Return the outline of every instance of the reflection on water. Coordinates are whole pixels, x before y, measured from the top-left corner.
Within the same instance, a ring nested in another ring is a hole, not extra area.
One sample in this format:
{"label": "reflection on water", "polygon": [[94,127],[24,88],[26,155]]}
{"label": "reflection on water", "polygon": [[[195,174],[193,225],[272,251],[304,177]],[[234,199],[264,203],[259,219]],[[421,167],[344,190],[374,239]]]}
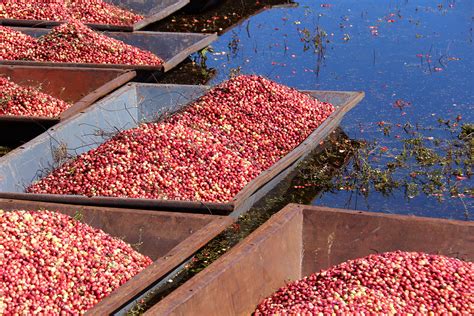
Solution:
{"label": "reflection on water", "polygon": [[200,85],[206,84],[216,75],[216,69],[208,68],[206,64],[207,56],[206,58],[207,53],[205,50],[198,54],[192,59],[188,58],[177,67],[164,74],[160,73],[147,74],[141,81],[150,83],[173,84]]}
{"label": "reflection on water", "polygon": [[294,6],[294,1],[290,0],[268,0],[254,1],[246,0],[234,1],[229,0],[225,1],[220,1],[222,4],[198,14],[187,13],[185,9],[174,14],[163,20],[151,25],[148,29],[156,31],[181,32],[204,32],[209,33],[216,32],[221,34],[242,20],[258,13],[267,8],[278,6]]}
{"label": "reflection on water", "polygon": [[[250,18],[223,35],[213,45],[214,52],[208,57],[207,67],[219,70],[210,83],[221,82],[234,72],[263,74],[279,82],[302,89],[341,90],[364,90],[367,96],[344,120],[341,126],[351,139],[372,143],[378,148],[385,148],[394,155],[401,153],[407,140],[419,137],[427,138],[422,142],[426,148],[445,156],[446,152],[438,142],[449,144],[455,141],[463,124],[473,123],[474,94],[472,24],[473,1],[344,1],[326,2],[309,0],[299,2],[296,8],[273,8]],[[335,190],[313,197],[312,204],[383,212],[462,219],[472,218],[473,200],[472,194],[473,180],[468,170],[472,165],[472,153],[460,174],[453,174],[443,181],[453,181],[463,193],[451,198],[451,182],[440,195],[421,192],[418,196],[407,196],[405,189],[396,189],[388,195],[374,190],[367,195],[351,190]],[[399,168],[394,175],[397,179],[409,179],[414,165],[409,164],[403,168]],[[407,133],[404,128],[411,125],[418,134]],[[368,161],[371,167],[380,168],[380,161]],[[442,122],[457,123],[453,128],[444,128]],[[386,126],[390,126],[390,132],[386,133]]]}

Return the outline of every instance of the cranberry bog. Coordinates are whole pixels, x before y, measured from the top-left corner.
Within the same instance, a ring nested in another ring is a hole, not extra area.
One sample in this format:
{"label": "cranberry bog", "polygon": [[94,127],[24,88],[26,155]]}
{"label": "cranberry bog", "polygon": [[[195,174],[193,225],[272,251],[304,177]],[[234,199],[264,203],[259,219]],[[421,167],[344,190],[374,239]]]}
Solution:
{"label": "cranberry bog", "polygon": [[[125,69],[130,69],[146,71],[160,71],[165,72],[175,67],[190,55],[204,48],[217,39],[217,34],[211,34],[184,33],[170,32],[147,32],[140,31],[136,32],[102,32],[107,36],[143,50],[149,51],[163,60],[163,64],[157,65],[138,65],[86,63],[51,62],[16,60],[0,60],[0,64],[11,65],[47,66],[56,67],[77,67],[100,68]],[[49,29],[13,27],[12,29],[33,37],[38,38],[49,33]]]}
{"label": "cranberry bog", "polygon": [[10,115],[0,115],[0,144],[17,145],[28,141],[40,134],[52,126],[82,111],[98,100],[126,83],[135,77],[136,72],[128,70],[98,69],[41,67],[31,66],[9,66],[1,65],[0,70],[0,76],[8,78],[15,83],[21,86],[37,88],[42,92],[69,103],[73,104],[58,116],[54,118],[48,117],[38,117]]}
{"label": "cranberry bog", "polygon": [[32,200],[73,204],[146,209],[175,210],[200,213],[238,216],[250,209],[250,207],[264,196],[283,179],[323,140],[337,127],[344,115],[364,97],[364,92],[310,91],[306,92],[320,100],[334,105],[337,109],[297,147],[249,182],[230,202],[224,203],[133,198],[99,197],[89,197],[77,195],[42,194],[25,193],[25,189],[67,160],[97,147],[119,131],[130,129],[144,122],[156,122],[172,113],[181,109],[207,92],[210,88],[205,86],[163,85],[130,83],[83,111],[82,115],[77,116],[52,128],[23,146],[11,152],[0,159],[0,173],[4,176],[0,181],[0,196],[24,200]]}
{"label": "cranberry bog", "polygon": [[[87,25],[97,30],[120,31],[126,31],[130,32],[139,30],[154,22],[162,20],[171,14],[186,6],[191,1],[187,0],[168,0],[156,1],[112,0],[107,0],[106,3],[114,5],[120,8],[134,13],[143,16],[143,18],[133,24],[127,25],[100,24],[98,23],[87,23]],[[49,27],[61,24],[63,21],[38,20],[22,19],[10,19],[4,18],[0,20],[0,25],[26,27]]]}
{"label": "cranberry bog", "polygon": [[250,315],[261,301],[289,282],[341,263],[345,261],[379,253],[399,250],[422,252],[437,254],[469,261],[474,260],[474,224],[470,222],[345,210],[290,204],[223,256],[192,278],[153,307],[147,311],[147,315],[184,315],[196,313],[206,315]]}
{"label": "cranberry bog", "polygon": [[81,221],[94,228],[100,229],[111,236],[119,238],[131,245],[135,245],[138,252],[152,259],[153,263],[111,293],[103,299],[89,311],[94,315],[101,315],[110,314],[128,303],[145,291],[159,282],[172,272],[178,269],[200,248],[226,228],[232,222],[231,218],[209,215],[176,213],[130,209],[120,209],[82,206],[0,199],[0,209],[5,211],[20,210],[49,210],[65,214]]}

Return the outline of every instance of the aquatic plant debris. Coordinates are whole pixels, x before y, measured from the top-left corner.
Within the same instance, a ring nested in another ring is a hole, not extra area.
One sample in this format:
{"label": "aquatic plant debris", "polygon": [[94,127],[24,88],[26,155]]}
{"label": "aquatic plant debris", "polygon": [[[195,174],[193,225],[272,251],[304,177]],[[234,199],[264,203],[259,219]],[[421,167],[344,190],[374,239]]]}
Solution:
{"label": "aquatic plant debris", "polygon": [[[300,177],[297,185],[313,184],[323,189],[323,195],[337,194],[338,191],[352,192],[366,199],[376,193],[386,197],[398,196],[408,201],[416,197],[423,196],[436,198],[440,203],[449,198],[474,199],[474,188],[471,183],[473,175],[474,157],[472,153],[474,146],[474,133],[470,132],[472,124],[458,124],[463,118],[458,116],[452,121],[446,121],[440,120],[437,127],[448,131],[454,135],[451,139],[442,140],[429,136],[431,130],[435,128],[427,126],[423,128],[414,126],[408,122],[404,124],[394,124],[382,121],[377,123],[385,138],[392,138],[397,141],[387,146],[381,140],[368,141],[360,140],[342,148],[341,150],[352,152],[353,156],[350,163],[330,178],[320,178],[313,168],[311,161],[305,162],[300,166]],[[461,208],[459,216],[469,219],[471,215],[466,204],[463,215]],[[400,130],[403,136],[394,135],[394,129]]]}

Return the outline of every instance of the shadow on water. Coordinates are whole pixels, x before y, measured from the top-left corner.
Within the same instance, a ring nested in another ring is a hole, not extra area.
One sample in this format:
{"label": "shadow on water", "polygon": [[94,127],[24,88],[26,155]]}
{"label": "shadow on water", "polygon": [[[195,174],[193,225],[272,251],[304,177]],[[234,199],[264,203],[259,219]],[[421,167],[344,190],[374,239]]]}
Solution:
{"label": "shadow on water", "polygon": [[141,81],[150,83],[173,84],[200,85],[206,85],[216,74],[216,69],[208,68],[206,64],[207,56],[207,48],[192,57],[187,59],[177,67],[164,74],[159,73],[148,75]]}
{"label": "shadow on water", "polygon": [[273,0],[251,1],[246,0],[236,1],[227,0],[225,1],[218,1],[222,4],[213,7],[201,13],[193,13],[186,10],[182,10],[146,28],[153,31],[174,32],[199,32],[211,33],[216,32],[221,34],[227,31],[241,21],[260,12],[265,9],[277,6],[294,6],[295,2],[291,0]]}

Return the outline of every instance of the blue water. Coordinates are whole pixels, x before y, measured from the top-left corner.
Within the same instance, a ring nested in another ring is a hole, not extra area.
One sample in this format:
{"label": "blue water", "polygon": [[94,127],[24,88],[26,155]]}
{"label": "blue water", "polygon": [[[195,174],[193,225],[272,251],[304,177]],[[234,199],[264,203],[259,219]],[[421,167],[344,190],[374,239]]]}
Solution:
{"label": "blue water", "polygon": [[[213,45],[214,53],[209,56],[207,66],[218,70],[211,84],[227,79],[230,73],[238,69],[242,73],[260,74],[287,85],[302,89],[341,90],[364,90],[366,98],[344,118],[341,127],[351,139],[377,141],[380,146],[387,146],[390,151],[400,147],[400,141],[397,137],[406,137],[401,129],[394,128],[388,138],[379,129],[377,123],[383,121],[403,125],[408,122],[413,125],[438,127],[438,118],[454,120],[459,114],[463,117],[460,123],[474,122],[474,46],[473,41],[474,1],[405,1],[360,0],[327,2],[315,1],[299,1],[297,8],[274,8],[252,17],[220,37]],[[385,197],[378,193],[371,193],[367,199],[350,192],[342,191],[335,193],[325,193],[314,198],[313,204],[354,209],[445,218],[473,219],[473,197],[455,198],[446,195],[440,203],[436,197],[424,195],[411,199],[405,198],[402,192],[396,192],[393,196]],[[328,35],[324,39],[324,53],[302,40],[306,31],[312,38],[317,30]],[[454,137],[442,128],[437,128],[429,134],[438,138]],[[409,102],[410,106],[400,109],[393,106],[394,102],[399,99]],[[462,184],[472,187],[473,179],[466,179]]]}

